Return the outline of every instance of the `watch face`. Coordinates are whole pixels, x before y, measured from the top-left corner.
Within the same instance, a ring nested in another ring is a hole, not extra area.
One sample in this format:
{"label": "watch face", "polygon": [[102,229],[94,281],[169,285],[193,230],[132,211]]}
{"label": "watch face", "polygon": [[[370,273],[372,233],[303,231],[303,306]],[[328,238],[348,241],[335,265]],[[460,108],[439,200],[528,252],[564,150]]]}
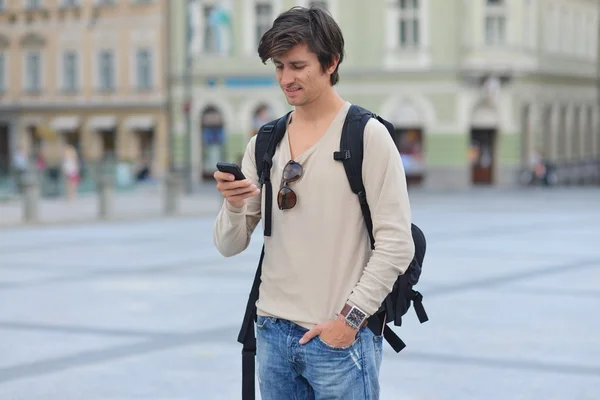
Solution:
{"label": "watch face", "polygon": [[366,316],[366,314],[362,312],[362,311],[355,307],[353,307],[349,314],[348,314],[346,318],[351,325],[357,328],[359,328],[363,322]]}

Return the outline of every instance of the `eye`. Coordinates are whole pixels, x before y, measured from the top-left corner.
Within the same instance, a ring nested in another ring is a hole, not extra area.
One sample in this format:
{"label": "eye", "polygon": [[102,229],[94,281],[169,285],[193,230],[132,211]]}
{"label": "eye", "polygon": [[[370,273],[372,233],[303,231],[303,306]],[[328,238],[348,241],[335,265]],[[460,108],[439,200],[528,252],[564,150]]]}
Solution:
{"label": "eye", "polygon": [[283,69],[283,65],[276,65],[276,69],[278,70],[282,70]]}

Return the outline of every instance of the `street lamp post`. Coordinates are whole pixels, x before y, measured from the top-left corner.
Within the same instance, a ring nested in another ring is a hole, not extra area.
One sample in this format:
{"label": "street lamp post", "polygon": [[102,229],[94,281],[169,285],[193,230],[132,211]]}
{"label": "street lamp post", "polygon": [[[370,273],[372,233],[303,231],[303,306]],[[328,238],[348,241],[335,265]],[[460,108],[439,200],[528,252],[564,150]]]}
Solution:
{"label": "street lamp post", "polygon": [[192,86],[193,62],[191,45],[192,39],[196,33],[192,22],[194,17],[192,14],[196,9],[196,0],[187,0],[186,4],[187,20],[185,35],[186,40],[185,57],[185,69],[184,78],[185,102],[184,106],[185,120],[185,166],[184,168],[186,193],[191,194],[193,191],[192,166],[192,125],[191,120],[192,98]]}
{"label": "street lamp post", "polygon": [[598,13],[597,26],[596,54],[597,82],[597,96],[596,119],[596,132],[591,133],[596,135],[596,146],[595,153],[597,154],[595,162],[596,164],[597,182],[600,186],[600,0],[597,0],[597,15]]}

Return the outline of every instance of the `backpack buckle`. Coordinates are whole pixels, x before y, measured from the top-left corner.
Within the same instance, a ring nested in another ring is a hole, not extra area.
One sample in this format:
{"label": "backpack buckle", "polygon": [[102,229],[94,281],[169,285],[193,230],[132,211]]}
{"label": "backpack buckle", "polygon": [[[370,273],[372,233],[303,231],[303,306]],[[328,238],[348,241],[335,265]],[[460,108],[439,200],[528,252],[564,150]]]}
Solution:
{"label": "backpack buckle", "polygon": [[351,154],[350,150],[347,149],[343,151],[334,152],[334,160],[339,161],[347,160],[351,158]]}
{"label": "backpack buckle", "polygon": [[361,204],[367,204],[367,195],[364,190],[360,192],[358,192],[358,200],[360,203]]}
{"label": "backpack buckle", "polygon": [[367,197],[365,191],[362,191],[357,194],[359,199],[359,203],[362,205],[367,204]]}
{"label": "backpack buckle", "polygon": [[413,290],[412,296],[411,296],[413,301],[416,302],[422,302],[423,300],[423,296],[420,292],[416,291]]}

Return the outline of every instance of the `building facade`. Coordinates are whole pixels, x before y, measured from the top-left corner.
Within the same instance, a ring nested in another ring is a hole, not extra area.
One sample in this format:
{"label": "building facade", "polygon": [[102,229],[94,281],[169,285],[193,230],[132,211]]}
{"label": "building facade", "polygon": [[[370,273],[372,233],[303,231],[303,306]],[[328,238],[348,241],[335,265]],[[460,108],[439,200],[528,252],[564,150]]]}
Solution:
{"label": "building facade", "polygon": [[349,101],[370,109],[393,123],[396,128],[396,140],[410,183],[437,188],[461,188],[477,185],[509,186],[518,183],[519,170],[528,168],[540,157],[560,165],[577,164],[600,158],[600,144],[598,122],[598,3],[594,0],[371,0],[368,8],[361,0],[191,0],[171,3],[172,114],[176,165],[191,165],[191,177],[196,182],[211,177],[218,160],[239,161],[250,138],[262,123],[282,115],[290,109],[276,81],[274,67],[269,63],[263,66],[257,55],[258,40],[279,13],[295,5],[317,5],[327,8],[340,25],[346,39],[346,57],[340,67],[339,93]]}
{"label": "building facade", "polygon": [[78,151],[84,180],[92,185],[99,164],[118,174],[117,184],[126,185],[141,168],[148,167],[154,176],[160,177],[167,167],[166,56],[166,0],[1,0],[0,5],[0,175],[7,175],[17,153],[25,153],[33,168],[40,162],[57,177],[66,145],[70,144]]}

